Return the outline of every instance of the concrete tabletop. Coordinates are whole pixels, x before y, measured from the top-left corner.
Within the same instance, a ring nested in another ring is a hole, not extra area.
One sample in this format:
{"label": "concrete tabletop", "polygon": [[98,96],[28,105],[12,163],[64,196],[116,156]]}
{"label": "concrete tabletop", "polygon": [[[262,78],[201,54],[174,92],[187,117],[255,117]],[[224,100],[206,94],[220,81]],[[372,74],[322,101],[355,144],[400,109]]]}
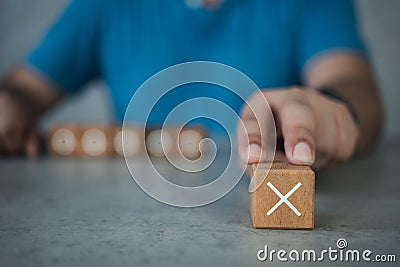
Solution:
{"label": "concrete tabletop", "polygon": [[[331,171],[317,174],[316,181],[315,216],[315,229],[310,231],[302,230],[277,230],[253,229],[250,222],[249,206],[248,179],[244,179],[224,198],[210,205],[198,208],[176,208],[157,202],[142,191],[132,179],[123,160],[117,159],[88,160],[78,159],[55,159],[43,158],[35,160],[17,159],[0,159],[0,266],[209,266],[267,266],[282,264],[278,259],[262,262],[257,259],[257,252],[267,245],[269,250],[303,250],[312,249],[318,252],[327,248],[337,249],[337,239],[344,238],[347,242],[347,249],[369,250],[373,252],[371,258],[378,254],[393,254],[399,262],[400,234],[400,171],[400,139],[384,142],[373,152]],[[349,265],[338,260],[334,263],[326,258],[323,262],[332,265]],[[366,266],[394,266],[394,263],[380,264],[376,262]],[[299,265],[310,265],[306,261]]]}

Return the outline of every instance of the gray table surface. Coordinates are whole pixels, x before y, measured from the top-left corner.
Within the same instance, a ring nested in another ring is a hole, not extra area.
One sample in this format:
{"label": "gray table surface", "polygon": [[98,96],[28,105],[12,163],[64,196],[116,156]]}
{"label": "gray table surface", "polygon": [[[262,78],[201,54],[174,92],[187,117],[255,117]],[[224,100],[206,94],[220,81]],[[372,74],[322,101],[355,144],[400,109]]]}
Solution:
{"label": "gray table surface", "polygon": [[[44,158],[32,161],[21,159],[0,159],[0,266],[116,266],[124,265],[135,266],[268,266],[280,264],[276,259],[272,262],[259,262],[255,254],[266,245],[274,250],[309,249],[321,250],[329,247],[336,248],[336,240],[343,237],[348,241],[348,248],[373,250],[374,254],[395,254],[399,262],[400,233],[399,229],[400,213],[400,179],[399,174],[400,138],[385,142],[373,152],[331,171],[317,174],[317,187],[315,203],[315,229],[310,231],[302,230],[269,230],[252,228],[249,213],[249,195],[247,191],[248,180],[244,179],[224,198],[208,206],[188,209],[171,207],[157,202],[141,191],[131,178],[124,162],[120,160],[65,160]],[[366,265],[390,266],[395,264],[370,264]],[[339,262],[326,262],[332,265],[339,265]]]}

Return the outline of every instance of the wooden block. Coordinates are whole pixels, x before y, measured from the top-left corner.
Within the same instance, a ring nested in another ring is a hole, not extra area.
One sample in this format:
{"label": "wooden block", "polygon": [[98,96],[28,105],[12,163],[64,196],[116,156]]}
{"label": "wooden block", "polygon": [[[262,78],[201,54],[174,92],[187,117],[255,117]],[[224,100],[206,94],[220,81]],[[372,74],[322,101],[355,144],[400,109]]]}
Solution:
{"label": "wooden block", "polygon": [[138,127],[132,126],[128,126],[124,128],[124,139],[123,141],[122,127],[114,127],[113,136],[113,152],[119,156],[123,156],[123,146],[124,144],[125,154],[128,157],[133,157],[138,156],[144,153],[145,148],[143,144],[144,136],[141,129]]}
{"label": "wooden block", "polygon": [[298,166],[285,163],[273,163],[267,175],[267,163],[261,163],[252,165],[251,172],[252,179],[259,181],[264,178],[266,178],[256,191],[251,193],[250,207],[252,222],[254,228],[300,229],[314,229],[314,204],[315,176],[314,172],[307,166]]}
{"label": "wooden block", "polygon": [[81,154],[81,147],[80,143],[81,135],[81,129],[77,125],[69,124],[64,125],[56,125],[52,127],[49,131],[48,142],[47,141],[48,146],[48,150],[51,155],[62,156],[76,156]]}
{"label": "wooden block", "polygon": [[[49,132],[48,145],[48,149],[51,155],[96,157],[116,155],[123,156],[122,131],[122,126],[90,125],[84,125],[67,124],[53,126]],[[200,154],[199,144],[205,135],[205,131],[200,127],[185,127],[180,131],[180,127],[169,126],[164,128],[165,132],[163,136],[163,144],[161,145],[161,128],[147,128],[145,133],[142,132],[144,128],[137,125],[130,125],[125,127],[124,141],[125,155],[130,157],[139,156],[143,156],[147,149],[148,154],[153,157],[164,158],[166,153],[170,156],[175,156],[180,155],[193,160],[198,158]]]}
{"label": "wooden block", "polygon": [[200,128],[184,128],[177,137],[178,139],[177,143],[178,145],[178,152],[180,152],[182,156],[189,159],[194,160],[199,158],[201,154],[200,147],[201,141],[205,136],[205,132]]}
{"label": "wooden block", "polygon": [[200,156],[200,152],[199,148],[200,142],[204,137],[205,133],[203,129],[199,127],[184,127],[180,132],[178,127],[169,126],[171,127],[164,127],[163,139],[161,141],[161,129],[153,128],[154,129],[149,128],[146,132],[146,148],[150,156],[157,157],[165,157],[165,153],[169,156],[175,156],[179,155],[191,159],[196,159]]}
{"label": "wooden block", "polygon": [[83,156],[94,157],[99,157],[108,156],[112,154],[113,149],[112,145],[113,141],[113,132],[110,127],[103,126],[99,125],[93,125],[91,126],[86,126],[82,127],[82,133],[80,141]]}
{"label": "wooden block", "polygon": [[170,156],[173,152],[175,144],[174,139],[173,137],[174,133],[171,129],[164,128],[164,129],[163,133],[161,129],[148,129],[146,132],[146,142],[145,140],[147,152],[150,156],[158,158],[165,157],[166,154]]}

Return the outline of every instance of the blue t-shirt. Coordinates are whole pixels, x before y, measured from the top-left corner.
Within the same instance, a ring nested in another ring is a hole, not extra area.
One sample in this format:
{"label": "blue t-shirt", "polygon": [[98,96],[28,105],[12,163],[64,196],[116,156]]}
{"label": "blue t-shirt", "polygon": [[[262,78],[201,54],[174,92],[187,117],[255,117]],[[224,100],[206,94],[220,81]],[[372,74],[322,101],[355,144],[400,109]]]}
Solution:
{"label": "blue t-shirt", "polygon": [[[326,52],[346,50],[364,53],[364,48],[357,31],[352,1],[344,0],[225,0],[219,8],[214,10],[187,7],[184,0],[173,1],[153,0],[74,0],[34,50],[29,55],[27,63],[57,85],[65,93],[74,93],[94,78],[102,78],[107,84],[115,106],[117,118],[122,120],[126,108],[135,90],[147,79],[162,69],[178,63],[197,60],[204,60],[218,62],[229,65],[245,73],[261,88],[283,87],[301,83],[301,78],[307,64],[312,58]],[[210,96],[226,102],[236,111],[240,110],[242,102],[232,94],[214,86],[200,86],[183,87],[168,95],[159,103],[157,111],[151,116],[151,122],[162,122],[168,111],[178,103],[196,96]]]}

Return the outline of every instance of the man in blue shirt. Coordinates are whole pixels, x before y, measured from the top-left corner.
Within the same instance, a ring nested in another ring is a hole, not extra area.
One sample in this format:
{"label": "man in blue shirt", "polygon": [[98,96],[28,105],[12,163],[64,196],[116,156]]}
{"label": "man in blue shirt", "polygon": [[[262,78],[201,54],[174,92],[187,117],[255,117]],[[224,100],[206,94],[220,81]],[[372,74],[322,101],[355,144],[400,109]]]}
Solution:
{"label": "man in blue shirt", "polygon": [[[219,62],[234,67],[249,76],[263,91],[262,96],[268,100],[275,117],[279,135],[284,141],[282,153],[277,155],[295,164],[313,164],[316,168],[329,166],[349,159],[355,151],[365,149],[373,143],[381,127],[382,115],[379,97],[366,57],[366,51],[357,32],[352,2],[347,0],[281,0],[200,0],[196,1],[74,0],[20,67],[10,72],[3,80],[0,91],[0,116],[4,118],[0,123],[0,150],[3,154],[24,151],[31,155],[37,152],[37,144],[33,121],[55,104],[64,96],[76,92],[92,79],[101,77],[107,84],[114,103],[117,119],[122,120],[128,103],[136,89],[147,79],[164,68],[183,62],[198,60]],[[150,120],[155,123],[162,122],[169,110],[184,100],[203,95],[210,95],[227,103],[238,113],[243,104],[230,95],[211,87],[200,89],[195,87],[171,96],[161,104],[160,109]],[[238,129],[240,157],[249,163],[258,161],[263,149],[260,145],[260,129],[254,126],[254,116],[244,107],[241,114],[250,137],[242,129]],[[249,99],[249,103],[257,105],[258,95]],[[190,3],[199,3],[199,7],[193,7]]]}

